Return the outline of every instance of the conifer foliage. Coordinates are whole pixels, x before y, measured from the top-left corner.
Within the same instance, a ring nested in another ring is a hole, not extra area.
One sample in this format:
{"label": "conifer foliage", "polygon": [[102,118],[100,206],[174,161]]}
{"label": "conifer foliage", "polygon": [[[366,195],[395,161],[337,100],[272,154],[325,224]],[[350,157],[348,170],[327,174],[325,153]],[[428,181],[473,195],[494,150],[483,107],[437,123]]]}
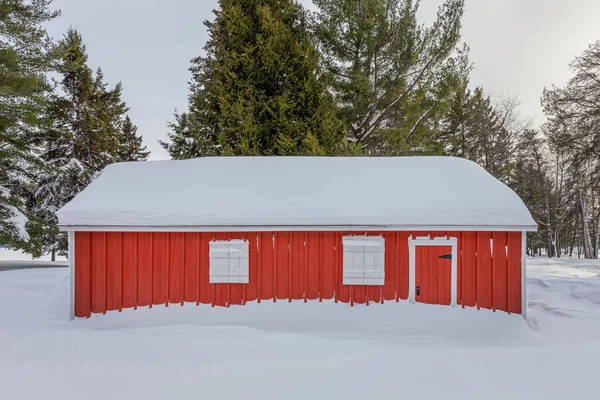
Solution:
{"label": "conifer foliage", "polygon": [[344,127],[338,119],[326,83],[327,76],[319,70],[319,55],[310,37],[304,9],[294,0],[220,0],[215,20],[205,22],[210,36],[205,47],[206,56],[193,59],[191,70],[193,74],[188,112],[176,116],[176,120],[171,126],[170,141],[162,144],[175,159],[212,155],[319,155],[340,153],[344,146]]}
{"label": "conifer foliage", "polygon": [[126,160],[144,160],[147,155],[141,145],[141,139],[136,134],[136,128],[125,114],[129,110],[122,98],[122,88],[120,83],[113,88],[109,88],[100,69],[94,74],[88,65],[88,57],[81,35],[71,28],[59,44],[60,61],[57,70],[61,75],[58,88],[49,101],[45,117],[46,127],[40,136],[41,157],[45,163],[45,172],[41,175],[37,193],[37,213],[46,223],[43,240],[44,250],[53,252],[67,250],[64,235],[59,235],[56,223],[55,212],[82,190],[110,163]]}
{"label": "conifer foliage", "polygon": [[129,116],[126,116],[125,120],[123,121],[119,143],[120,146],[119,151],[119,161],[141,161],[146,160],[150,152],[146,150],[146,146],[142,146],[142,137],[137,135],[137,127],[134,125]]}
{"label": "conifer foliage", "polygon": [[50,9],[51,0],[14,0],[0,2],[0,244],[7,244],[32,251],[29,241],[32,227],[27,207],[32,197],[32,186],[40,164],[32,147],[32,137],[39,128],[40,116],[50,89],[46,76],[47,72],[51,70],[54,56],[53,52],[54,46],[43,28],[44,23],[57,17],[58,13]]}
{"label": "conifer foliage", "polygon": [[434,23],[429,28],[419,24],[417,18],[420,2],[412,0],[314,0],[317,10],[313,16],[313,28],[324,57],[325,64],[334,77],[331,89],[335,94],[341,117],[346,124],[348,139],[360,145],[367,154],[388,155],[400,155],[416,146],[427,145],[427,138],[419,138],[419,133],[424,130],[428,137],[432,136],[428,128],[440,119],[455,83],[461,74],[468,73],[467,50],[458,48],[464,4],[464,0],[445,0],[440,8]]}

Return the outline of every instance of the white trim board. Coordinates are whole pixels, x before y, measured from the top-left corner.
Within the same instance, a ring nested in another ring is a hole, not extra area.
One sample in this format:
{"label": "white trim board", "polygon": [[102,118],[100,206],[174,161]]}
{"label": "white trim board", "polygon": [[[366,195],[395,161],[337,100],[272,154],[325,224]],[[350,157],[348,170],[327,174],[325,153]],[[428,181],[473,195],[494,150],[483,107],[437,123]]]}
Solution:
{"label": "white trim board", "polygon": [[415,303],[416,264],[416,246],[451,246],[452,250],[451,269],[451,307],[457,307],[457,285],[458,277],[457,258],[458,260],[457,237],[452,237],[448,238],[444,237],[439,237],[431,238],[428,236],[424,237],[417,237],[415,238],[409,237],[408,241],[409,245],[409,302]]}
{"label": "white trim board", "polygon": [[286,226],[282,225],[224,225],[202,226],[189,226],[185,225],[175,226],[117,226],[107,225],[79,226],[63,225],[59,227],[61,231],[78,231],[119,232],[259,232],[282,231],[412,231],[486,231],[509,232],[533,232],[537,231],[537,226],[455,226],[399,225],[290,225]]}
{"label": "white trim board", "polygon": [[70,274],[70,320],[73,320],[75,317],[75,232],[71,231],[68,234],[68,258]]}
{"label": "white trim board", "polygon": [[526,247],[527,231],[523,231],[522,234],[521,259],[521,288],[522,306],[522,310],[521,314],[525,320],[526,318],[527,305],[526,292],[526,251]]}

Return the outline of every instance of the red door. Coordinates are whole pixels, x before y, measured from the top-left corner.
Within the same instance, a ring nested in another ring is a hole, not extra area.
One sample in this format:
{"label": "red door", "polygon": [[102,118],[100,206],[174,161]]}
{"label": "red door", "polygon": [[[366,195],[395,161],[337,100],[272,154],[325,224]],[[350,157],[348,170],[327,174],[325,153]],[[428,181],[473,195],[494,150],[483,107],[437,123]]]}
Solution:
{"label": "red door", "polygon": [[451,246],[416,246],[415,285],[415,298],[417,302],[432,304],[450,305],[451,301]]}

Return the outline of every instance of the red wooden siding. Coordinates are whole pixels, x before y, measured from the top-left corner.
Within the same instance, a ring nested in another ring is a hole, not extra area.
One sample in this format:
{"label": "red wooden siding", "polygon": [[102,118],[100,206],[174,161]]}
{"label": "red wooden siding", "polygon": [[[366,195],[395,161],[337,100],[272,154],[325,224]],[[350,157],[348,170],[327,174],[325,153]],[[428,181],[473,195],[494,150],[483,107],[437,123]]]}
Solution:
{"label": "red wooden siding", "polygon": [[416,286],[420,287],[420,293],[415,295],[415,301],[431,304],[451,305],[451,260],[440,258],[441,255],[451,254],[452,246],[417,246],[415,258],[415,282]]}
{"label": "red wooden siding", "polygon": [[[80,317],[125,308],[187,302],[226,306],[264,300],[279,301],[328,299],[351,304],[404,300],[408,298],[409,258],[408,238],[412,234],[419,236],[450,236],[458,238],[458,291],[457,296],[458,304],[521,313],[521,232],[367,232],[371,235],[383,235],[385,239],[385,284],[381,286],[343,285],[342,237],[349,234],[365,234],[365,232],[262,232],[256,233],[138,232],[75,232],[75,314]],[[214,240],[245,239],[249,241],[250,280],[248,284],[209,284],[209,241]],[[417,246],[417,266],[421,252],[427,252],[428,259],[450,251],[444,247]],[[447,303],[447,294],[438,292],[435,296]],[[444,286],[448,277],[442,276]]]}

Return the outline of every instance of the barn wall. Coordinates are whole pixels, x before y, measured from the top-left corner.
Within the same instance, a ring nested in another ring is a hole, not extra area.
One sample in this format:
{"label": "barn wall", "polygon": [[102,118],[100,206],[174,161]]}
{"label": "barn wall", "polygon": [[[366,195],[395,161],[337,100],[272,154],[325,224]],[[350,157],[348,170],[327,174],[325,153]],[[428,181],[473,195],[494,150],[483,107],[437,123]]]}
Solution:
{"label": "barn wall", "polygon": [[[91,314],[126,308],[188,302],[225,306],[253,301],[332,300],[352,304],[404,300],[408,298],[409,255],[408,238],[411,232],[367,232],[371,235],[382,234],[385,238],[385,286],[342,285],[342,236],[350,234],[365,234],[365,232],[261,232],[257,233],[139,232],[75,232],[75,316],[85,317]],[[521,232],[412,232],[418,236],[450,236],[458,238],[458,304],[521,313]],[[209,284],[209,242],[214,239],[247,239],[250,243],[250,284]]]}

